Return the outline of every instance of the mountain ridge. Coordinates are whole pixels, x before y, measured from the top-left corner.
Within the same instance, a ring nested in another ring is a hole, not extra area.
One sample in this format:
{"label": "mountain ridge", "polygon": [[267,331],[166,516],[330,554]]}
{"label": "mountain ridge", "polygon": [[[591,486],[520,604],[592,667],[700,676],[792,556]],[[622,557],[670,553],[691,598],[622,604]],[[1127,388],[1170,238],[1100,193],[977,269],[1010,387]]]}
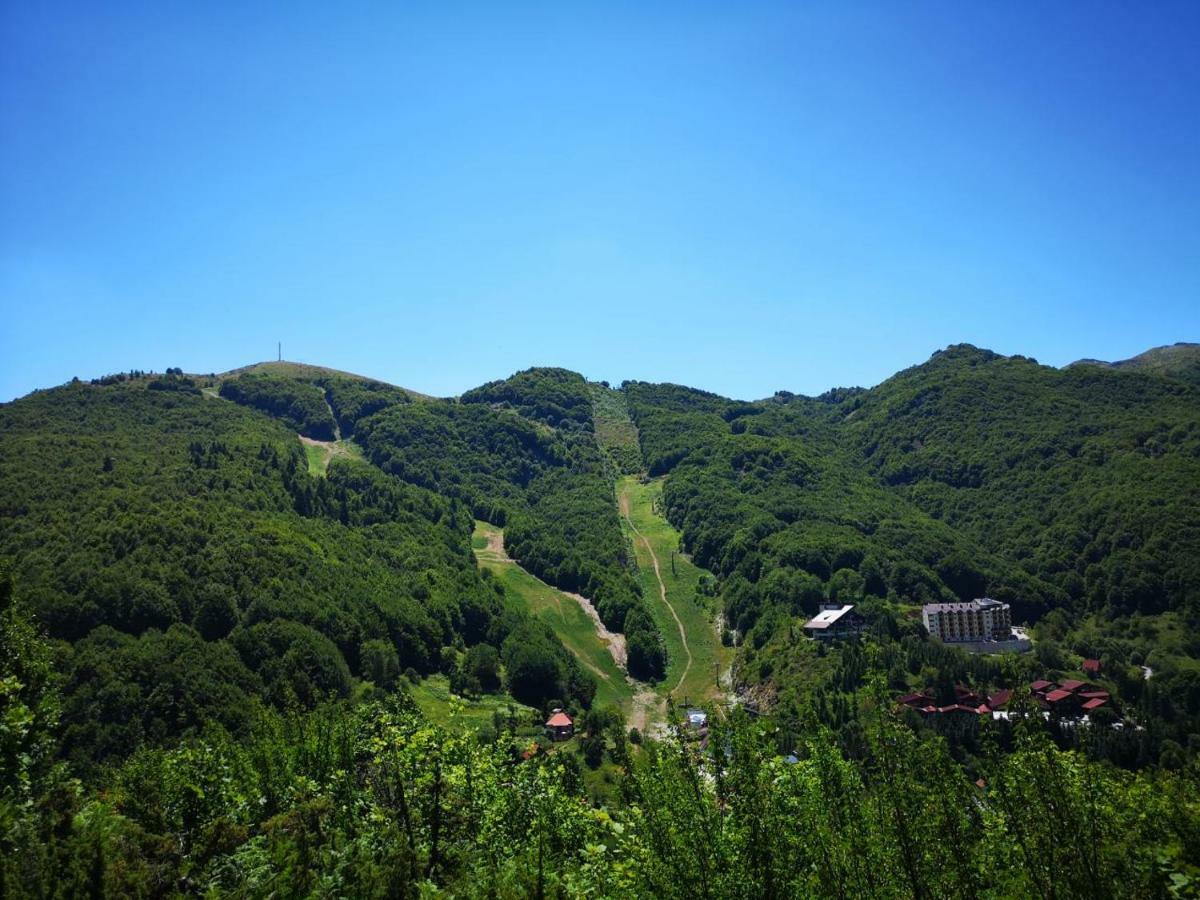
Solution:
{"label": "mountain ridge", "polygon": [[1107,361],[1090,358],[1080,359],[1064,367],[1092,366],[1123,371],[1135,371],[1178,378],[1200,386],[1200,343],[1186,342],[1178,342],[1152,348],[1127,359],[1114,361]]}
{"label": "mountain ridge", "polygon": [[[564,369],[532,368],[465,392],[458,399],[418,401],[402,389],[325,368],[275,362],[244,367],[219,380],[177,370],[71,382],[0,406],[0,692],[42,713],[0,717],[0,820],[24,822],[4,847],[38,846],[27,835],[59,835],[54,853],[99,862],[65,881],[75,886],[132,875],[159,886],[127,891],[115,880],[109,895],[171,895],[186,883],[232,888],[251,884],[267,858],[303,861],[293,894],[305,895],[316,871],[345,874],[341,853],[362,837],[352,895],[372,896],[424,833],[448,884],[474,885],[496,857],[469,813],[516,831],[502,841],[528,875],[544,848],[527,831],[531,817],[554,829],[564,815],[597,826],[569,858],[592,860],[615,840],[628,841],[622,860],[652,859],[657,843],[599,822],[685,821],[706,801],[715,824],[750,797],[770,797],[826,778],[854,787],[852,809],[880,812],[880,835],[891,834],[893,800],[929,809],[976,809],[994,793],[1028,785],[1030,740],[1042,767],[1048,759],[1110,779],[1087,809],[1110,809],[1118,797],[1131,811],[1110,831],[1127,844],[1128,823],[1146,820],[1147,790],[1163,783],[1161,797],[1200,795],[1165,779],[1194,770],[1200,732],[1200,392],[1175,378],[1089,366],[1059,368],[954,344],[870,389],[835,389],[815,398],[782,393],[751,403],[679,385],[625,382],[616,391]],[[1027,623],[1034,649],[1023,655],[972,655],[923,627],[922,603],[991,596]],[[635,702],[601,693],[571,624],[508,577],[517,567],[592,604],[608,632],[622,632]],[[1105,708],[1012,720],[962,706],[962,697],[1009,696],[1018,719],[1034,679],[1094,683]],[[811,641],[803,631],[823,604],[854,605],[864,632],[849,640]],[[821,857],[829,848],[808,843],[795,810],[824,808],[814,795],[791,795],[762,835],[789,835]],[[683,754],[651,747],[694,707],[711,716],[715,741],[681,727]],[[1012,809],[1084,796],[1052,772]],[[575,736],[543,747],[542,721],[557,708],[574,719]],[[704,753],[728,745],[726,788],[709,791]],[[475,555],[502,526],[507,559],[502,574]],[[561,798],[554,815],[501,808],[521,797]],[[921,716],[894,701],[918,695],[956,714]],[[356,449],[312,467],[309,444]],[[1038,843],[1086,833],[1093,811]],[[56,772],[82,785],[62,812]],[[27,865],[28,854],[0,853],[6,877]],[[994,877],[994,849],[1012,833],[1002,828],[982,848]],[[894,793],[877,775],[881,761],[905,781]],[[846,859],[858,858],[862,817],[851,827]],[[398,806],[423,817],[407,838]],[[1138,839],[1148,859],[1162,860],[1152,839]],[[431,861],[409,870],[427,886]],[[945,828],[921,844],[945,849]]]}

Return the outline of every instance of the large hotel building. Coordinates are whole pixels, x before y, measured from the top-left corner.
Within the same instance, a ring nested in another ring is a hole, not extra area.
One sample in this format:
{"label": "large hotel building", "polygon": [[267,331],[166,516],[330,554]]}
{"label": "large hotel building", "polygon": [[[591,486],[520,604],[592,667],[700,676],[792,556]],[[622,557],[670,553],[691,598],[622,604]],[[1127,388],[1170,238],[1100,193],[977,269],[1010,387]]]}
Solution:
{"label": "large hotel building", "polygon": [[965,602],[927,604],[923,608],[923,622],[929,633],[947,642],[987,641],[992,640],[1009,640],[1012,635],[1011,611],[1008,604],[987,598]]}

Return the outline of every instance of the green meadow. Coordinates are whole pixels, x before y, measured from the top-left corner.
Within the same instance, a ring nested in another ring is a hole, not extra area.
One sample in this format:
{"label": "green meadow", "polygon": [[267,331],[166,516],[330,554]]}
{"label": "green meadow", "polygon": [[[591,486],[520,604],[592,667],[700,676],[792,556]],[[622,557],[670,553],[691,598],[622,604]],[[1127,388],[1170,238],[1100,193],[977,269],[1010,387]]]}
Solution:
{"label": "green meadow", "polygon": [[[643,483],[637,476],[627,476],[620,479],[617,487],[623,526],[635,549],[641,585],[646,599],[666,642],[669,658],[667,676],[660,686],[661,692],[669,692],[676,702],[704,703],[722,695],[719,677],[729,666],[733,651],[721,645],[715,625],[715,600],[700,594],[701,579],[707,574],[679,551],[679,534],[657,510],[661,502],[663,478]],[[655,557],[666,595],[664,604],[654,566]]]}
{"label": "green meadow", "polygon": [[476,731],[493,726],[498,719],[503,727],[510,727],[518,734],[541,735],[540,712],[530,707],[522,705],[507,694],[486,694],[474,699],[465,698],[451,692],[448,679],[444,674],[429,675],[417,683],[408,685],[407,691],[428,720],[445,727],[465,727]]}

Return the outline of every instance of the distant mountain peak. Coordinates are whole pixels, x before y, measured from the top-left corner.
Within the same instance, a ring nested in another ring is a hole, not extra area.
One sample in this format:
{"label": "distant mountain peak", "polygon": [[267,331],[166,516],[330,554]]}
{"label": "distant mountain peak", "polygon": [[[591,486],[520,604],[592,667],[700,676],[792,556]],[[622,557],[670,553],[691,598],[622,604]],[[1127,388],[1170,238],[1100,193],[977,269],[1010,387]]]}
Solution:
{"label": "distant mountain peak", "polygon": [[1123,371],[1135,371],[1179,379],[1200,385],[1200,343],[1186,342],[1178,342],[1173,344],[1156,347],[1130,358],[1116,361],[1106,361],[1092,358],[1077,360],[1064,368],[1087,365]]}

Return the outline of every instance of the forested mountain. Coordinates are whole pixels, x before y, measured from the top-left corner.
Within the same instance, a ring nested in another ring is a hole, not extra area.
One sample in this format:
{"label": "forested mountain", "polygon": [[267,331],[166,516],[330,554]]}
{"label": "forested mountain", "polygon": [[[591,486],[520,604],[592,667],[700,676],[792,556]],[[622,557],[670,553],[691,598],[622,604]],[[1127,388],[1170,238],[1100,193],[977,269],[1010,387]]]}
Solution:
{"label": "forested mountain", "polygon": [[19,598],[62,650],[64,753],[82,763],[126,754],[141,744],[170,741],[213,721],[240,732],[257,700],[287,708],[350,695],[355,677],[379,679],[379,671],[431,672],[444,667],[443,647],[529,642],[531,628],[553,648],[560,683],[525,699],[589,697],[593,688],[575,662],[542,628],[521,618],[478,573],[470,552],[471,512],[458,502],[386,475],[361,461],[335,460],[324,479],[311,477],[295,433],[254,410],[203,395],[189,378],[131,378],[104,385],[70,384],[0,407],[0,554],[13,559]]}
{"label": "forested mountain", "polygon": [[[1058,370],[963,345],[950,348],[869,390],[839,389],[813,399],[785,394],[747,404],[672,385],[625,384],[650,471],[668,472],[665,510],[698,562],[720,575],[728,622],[742,637],[741,678],[782,692],[814,680],[797,673],[816,663],[796,658],[795,621],[827,600],[860,602],[881,628],[898,639],[909,633],[917,603],[988,596],[1011,603],[1018,620],[1047,623],[1038,654],[1055,668],[1071,668],[1055,649],[1061,642],[1081,656],[1103,655],[1117,668],[1155,654],[1161,676],[1143,690],[1140,676],[1129,675],[1129,688],[1172,740],[1187,742],[1200,724],[1200,401],[1200,391],[1174,378],[1084,366]],[[1161,613],[1180,637],[1164,646],[1150,622]],[[922,650],[905,663],[920,667]]]}
{"label": "forested mountain", "polygon": [[[433,896],[743,896],[998,897],[1191,896],[1200,877],[1200,389],[1188,378],[1188,348],[1138,357],[1143,363],[1052,368],[960,344],[875,386],[746,402],[672,384],[592,384],[567,369],[533,368],[444,400],[330,369],[277,362],[212,376],[128,373],[36,392],[0,410],[0,896]],[[607,628],[624,634],[629,673],[667,695],[665,652],[622,527],[613,484],[618,473],[644,474],[692,561],[701,624],[719,607],[724,642],[735,647],[730,710],[712,709],[711,731],[626,730],[622,710],[594,705],[594,674],[471,553],[474,518],[504,529],[500,567],[518,564],[550,585],[590,598]],[[1008,690],[1025,710],[1030,679],[1079,677],[1084,656],[1104,661],[1098,679],[1124,711],[1081,724],[1034,716],[918,718],[895,698],[920,689],[951,703],[961,690]],[[920,603],[989,596],[1006,601],[1035,636],[1033,654],[976,657],[930,637],[920,623]],[[869,624],[865,636],[828,645],[803,638],[802,623],[826,602],[854,603]],[[449,699],[439,721],[420,711],[435,682],[470,700],[486,689],[501,698],[483,727],[463,727],[463,699]],[[576,739],[546,750],[540,713],[562,704],[575,716]]]}
{"label": "forested mountain", "polygon": [[582,376],[559,369],[532,369],[464,394],[460,400],[394,406],[361,423],[357,436],[371,462],[399,478],[465,501],[478,517],[505,528],[505,546],[523,566],[552,585],[591,598],[607,628],[626,634],[630,673],[651,680],[665,672],[666,658],[659,632],[644,607],[632,570],[633,562],[619,525],[611,470],[594,437],[591,392]]}
{"label": "forested mountain", "polygon": [[669,470],[670,515],[685,527],[685,538],[701,559],[727,577],[757,583],[764,570],[790,569],[827,582],[839,569],[857,572],[868,595],[919,600],[973,596],[984,590],[1014,603],[1027,619],[1061,606],[1116,615],[1174,610],[1200,617],[1200,392],[1172,380],[1079,367],[1061,371],[963,346],[950,349],[870,390],[833,391],[819,398],[783,396],[747,405],[669,386],[626,385],[650,467]]}
{"label": "forested mountain", "polygon": [[410,395],[401,389],[376,381],[341,375],[288,376],[275,373],[246,372],[221,381],[220,395],[243,405],[254,407],[282,420],[299,433],[318,440],[331,440],[336,436],[352,436],[357,421],[392,405],[410,402]]}

